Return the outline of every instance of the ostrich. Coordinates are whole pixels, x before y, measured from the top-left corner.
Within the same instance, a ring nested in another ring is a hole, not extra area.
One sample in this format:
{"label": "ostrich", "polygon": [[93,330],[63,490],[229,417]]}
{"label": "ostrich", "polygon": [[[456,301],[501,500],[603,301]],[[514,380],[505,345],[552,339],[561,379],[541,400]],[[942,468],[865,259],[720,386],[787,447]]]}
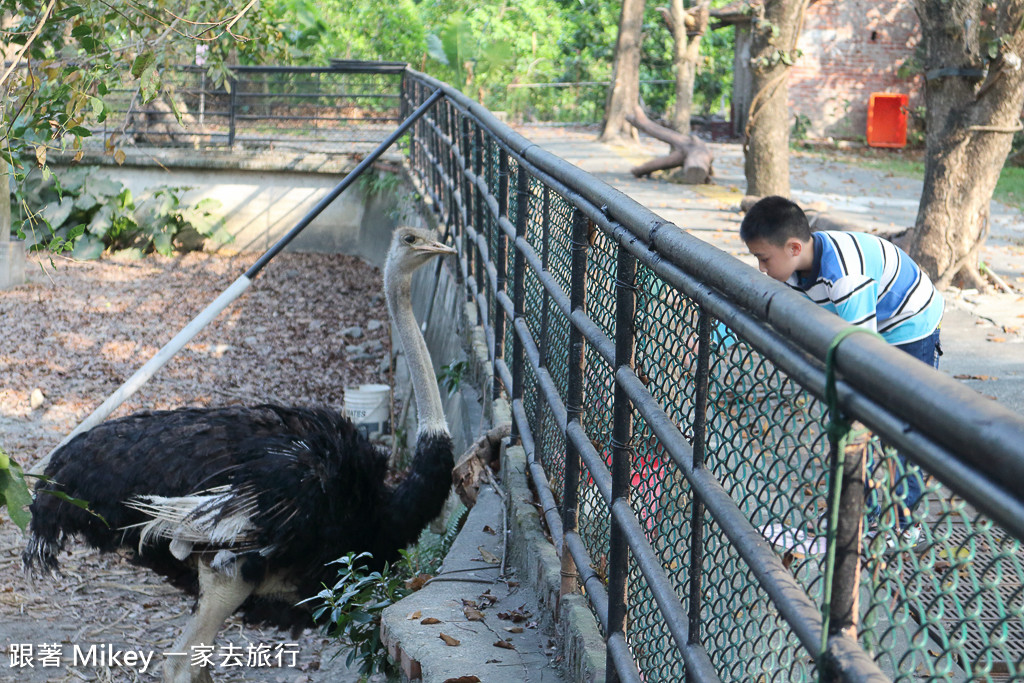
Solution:
{"label": "ostrich", "polygon": [[[412,272],[436,255],[456,253],[427,231],[403,227],[395,232],[383,272],[388,309],[408,360],[419,419],[415,456],[408,472],[397,484],[387,482],[387,453],[374,447],[350,420],[331,410],[262,405],[146,412],[108,421],[78,436],[53,455],[32,506],[31,532],[23,557],[27,569],[58,571],[57,557],[70,537],[78,536],[100,551],[122,551],[133,563],[150,568],[198,599],[195,610],[172,652],[189,653],[194,645],[211,645],[225,619],[239,609],[247,620],[297,632],[312,624],[309,610],[295,605],[333,581],[335,570],[325,565],[350,551],[370,552],[374,568],[398,559],[398,551],[415,541],[423,528],[440,513],[451,486],[453,448],[428,350],[411,308]],[[188,655],[168,657],[162,676],[166,683],[211,682],[208,669],[190,666]],[[42,491],[49,489],[89,502],[94,515]]]}

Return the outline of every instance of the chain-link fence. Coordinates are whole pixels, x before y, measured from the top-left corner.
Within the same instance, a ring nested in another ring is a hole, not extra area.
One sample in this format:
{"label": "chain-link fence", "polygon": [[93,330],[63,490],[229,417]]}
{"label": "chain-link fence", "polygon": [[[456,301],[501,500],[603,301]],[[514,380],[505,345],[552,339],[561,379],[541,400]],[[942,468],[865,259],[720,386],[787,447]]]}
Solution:
{"label": "chain-link fence", "polygon": [[[977,681],[1024,680],[1024,419],[867,334],[844,336],[845,323],[803,297],[677,228],[585,173],[531,144],[460,93],[421,74],[407,72],[402,102],[407,112],[440,87],[446,96],[415,126],[409,149],[412,169],[460,251],[460,275],[480,311],[500,386],[513,402],[514,436],[523,442],[562,567],[587,595],[606,638],[611,679],[642,681],[960,680]],[[905,501],[913,483],[926,489],[921,503],[908,510]],[[918,539],[895,529],[900,514],[921,530]],[[835,398],[826,402],[830,374]]]}

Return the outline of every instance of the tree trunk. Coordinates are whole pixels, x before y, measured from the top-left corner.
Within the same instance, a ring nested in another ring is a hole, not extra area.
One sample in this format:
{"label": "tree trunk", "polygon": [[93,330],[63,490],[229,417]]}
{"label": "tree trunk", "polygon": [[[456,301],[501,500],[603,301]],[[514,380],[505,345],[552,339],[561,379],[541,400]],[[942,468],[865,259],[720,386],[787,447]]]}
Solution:
{"label": "tree trunk", "polygon": [[613,67],[612,84],[606,103],[604,127],[599,140],[612,141],[635,135],[635,131],[625,118],[631,113],[639,98],[639,71],[642,35],[642,22],[645,4],[644,0],[623,0]]}
{"label": "tree trunk", "polygon": [[712,172],[713,155],[708,146],[700,139],[691,134],[685,135],[651,121],[638,104],[633,114],[626,118],[629,122],[645,133],[670,145],[671,150],[668,155],[654,159],[631,169],[631,173],[638,178],[658,170],[663,170],[681,166],[683,170],[682,181],[686,184],[700,184],[708,182]]}
{"label": "tree trunk", "polygon": [[790,190],[788,157],[789,151],[788,68],[796,58],[796,45],[803,22],[803,14],[810,0],[766,0],[762,3],[751,2],[751,50],[752,98],[745,131],[745,174],[747,182],[747,194],[761,197],[771,195],[789,196]]}
{"label": "tree trunk", "polygon": [[685,136],[691,132],[691,116],[694,82],[697,69],[701,39],[708,27],[710,2],[706,0],[689,10],[684,9],[683,0],[671,0],[670,8],[658,8],[674,38],[673,62],[675,67],[675,87],[676,99],[671,121],[672,128]]}
{"label": "tree trunk", "polygon": [[[1024,52],[1024,31],[1019,30],[1024,16],[1024,3],[988,3],[981,0],[916,0],[916,9],[921,21],[925,51],[926,152],[924,186],[913,233],[910,237],[909,252],[940,288],[955,283],[962,286],[984,288],[984,280],[978,272],[978,252],[989,231],[989,203],[1016,131],[1020,129],[1020,115],[1024,101],[1024,75],[1020,57]],[[989,54],[991,35],[1004,39],[1000,51]]]}

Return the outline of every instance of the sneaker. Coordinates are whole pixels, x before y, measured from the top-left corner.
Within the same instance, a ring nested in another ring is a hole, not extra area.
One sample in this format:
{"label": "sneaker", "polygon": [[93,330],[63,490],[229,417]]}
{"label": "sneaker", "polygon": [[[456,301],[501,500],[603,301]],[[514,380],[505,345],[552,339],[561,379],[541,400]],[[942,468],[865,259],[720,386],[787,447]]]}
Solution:
{"label": "sneaker", "polygon": [[913,523],[904,528],[895,535],[891,535],[887,537],[886,542],[890,551],[910,550],[917,546],[920,542],[922,534],[921,524],[917,523]]}

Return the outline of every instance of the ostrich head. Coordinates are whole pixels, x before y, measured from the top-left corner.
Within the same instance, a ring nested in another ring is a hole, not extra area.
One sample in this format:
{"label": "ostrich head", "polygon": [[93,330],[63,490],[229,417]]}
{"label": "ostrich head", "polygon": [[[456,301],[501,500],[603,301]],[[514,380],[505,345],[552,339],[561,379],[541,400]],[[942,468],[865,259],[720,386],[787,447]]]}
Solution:
{"label": "ostrich head", "polygon": [[400,227],[395,230],[384,268],[385,289],[390,294],[391,284],[396,279],[411,278],[414,271],[434,257],[440,255],[457,253],[455,249],[438,241],[436,234],[428,230],[409,227]]}

